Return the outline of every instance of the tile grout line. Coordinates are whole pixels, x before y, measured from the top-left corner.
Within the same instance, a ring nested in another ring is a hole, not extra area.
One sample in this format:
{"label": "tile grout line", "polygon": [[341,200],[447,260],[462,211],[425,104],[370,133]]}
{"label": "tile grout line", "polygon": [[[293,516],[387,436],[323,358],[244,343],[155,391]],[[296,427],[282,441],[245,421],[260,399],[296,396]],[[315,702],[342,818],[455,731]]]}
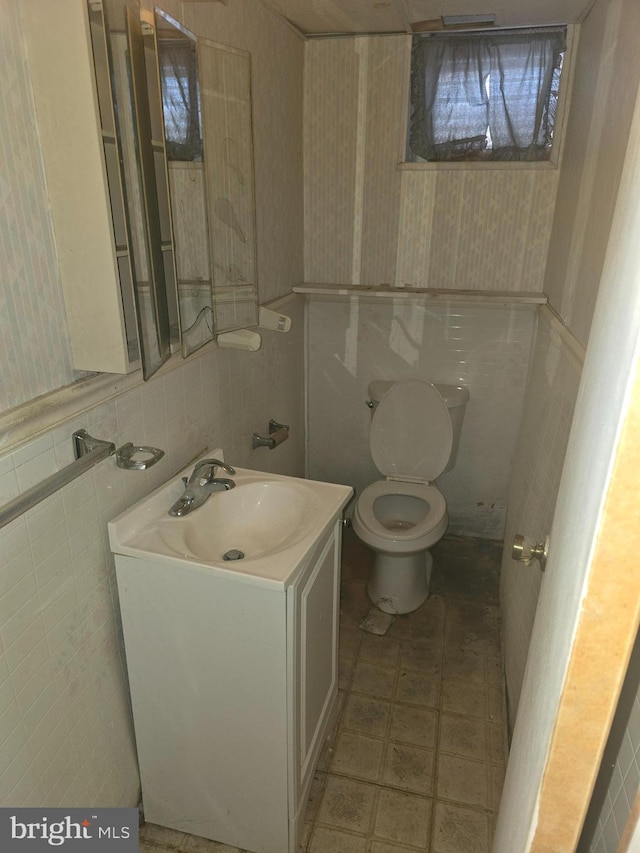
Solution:
{"label": "tile grout line", "polygon": [[441,637],[440,670],[440,683],[438,695],[438,706],[436,714],[436,725],[434,755],[433,782],[433,791],[428,843],[427,848],[427,853],[434,850],[436,826],[436,807],[438,791],[438,779],[440,760],[440,749],[442,718],[442,708],[444,673],[445,641],[446,635],[447,613],[448,609],[446,599],[443,598],[444,606],[444,614]]}

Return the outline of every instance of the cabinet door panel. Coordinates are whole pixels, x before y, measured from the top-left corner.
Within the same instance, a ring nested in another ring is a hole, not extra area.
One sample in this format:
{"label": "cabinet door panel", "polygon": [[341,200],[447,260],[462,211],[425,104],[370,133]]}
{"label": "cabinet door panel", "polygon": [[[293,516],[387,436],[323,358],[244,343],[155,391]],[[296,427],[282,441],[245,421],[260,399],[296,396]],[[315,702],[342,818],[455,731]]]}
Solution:
{"label": "cabinet door panel", "polygon": [[322,736],[327,713],[337,691],[337,647],[338,579],[336,570],[335,539],[331,537],[300,590],[299,628],[300,632],[300,708],[299,745],[302,780],[305,776],[308,765],[317,753],[318,738]]}

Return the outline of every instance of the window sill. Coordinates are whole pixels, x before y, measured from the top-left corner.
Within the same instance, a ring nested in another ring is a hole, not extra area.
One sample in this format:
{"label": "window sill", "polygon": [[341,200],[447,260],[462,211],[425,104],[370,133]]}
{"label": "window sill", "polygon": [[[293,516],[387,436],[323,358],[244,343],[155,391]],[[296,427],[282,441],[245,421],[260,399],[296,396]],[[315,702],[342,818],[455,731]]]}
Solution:
{"label": "window sill", "polygon": [[526,170],[541,171],[552,171],[558,169],[558,163],[552,159],[545,161],[467,161],[445,162],[399,162],[396,168],[400,171],[520,171]]}

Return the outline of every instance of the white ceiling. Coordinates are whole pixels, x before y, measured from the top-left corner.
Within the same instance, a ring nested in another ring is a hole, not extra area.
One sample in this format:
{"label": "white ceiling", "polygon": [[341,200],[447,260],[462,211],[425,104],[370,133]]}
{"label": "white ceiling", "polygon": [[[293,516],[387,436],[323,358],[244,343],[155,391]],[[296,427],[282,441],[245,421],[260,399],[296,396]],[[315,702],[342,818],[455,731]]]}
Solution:
{"label": "white ceiling", "polygon": [[582,19],[594,0],[263,0],[271,7],[290,21],[304,34],[411,32],[411,24],[422,21],[438,19],[443,15],[495,14],[497,27],[505,27],[567,23],[576,22]]}

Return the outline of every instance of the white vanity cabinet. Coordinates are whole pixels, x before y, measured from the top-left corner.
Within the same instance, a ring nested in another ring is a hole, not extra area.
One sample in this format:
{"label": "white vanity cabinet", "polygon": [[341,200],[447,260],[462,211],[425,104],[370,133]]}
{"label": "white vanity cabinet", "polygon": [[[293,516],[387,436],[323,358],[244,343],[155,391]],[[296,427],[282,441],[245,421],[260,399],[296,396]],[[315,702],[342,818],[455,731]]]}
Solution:
{"label": "white vanity cabinet", "polygon": [[148,554],[124,555],[112,530],[143,795],[145,820],[259,853],[296,853],[311,783],[321,748],[337,713],[337,686],[341,511],[352,490],[327,484],[317,485],[334,492],[332,515],[325,520],[306,553],[275,578],[253,575],[248,563],[238,571],[230,561],[227,569],[173,561]]}

